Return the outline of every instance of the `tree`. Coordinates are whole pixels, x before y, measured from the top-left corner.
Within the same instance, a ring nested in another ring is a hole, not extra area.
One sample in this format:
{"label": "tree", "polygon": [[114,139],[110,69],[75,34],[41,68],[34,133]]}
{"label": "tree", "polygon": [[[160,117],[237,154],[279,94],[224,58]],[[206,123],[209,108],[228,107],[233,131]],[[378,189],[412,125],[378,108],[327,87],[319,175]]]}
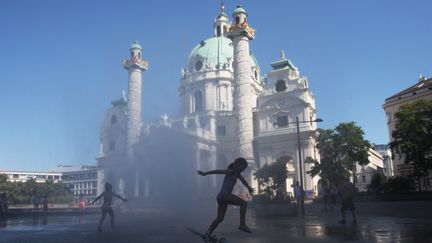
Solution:
{"label": "tree", "polygon": [[368,191],[372,192],[377,194],[382,192],[384,188],[386,182],[386,178],[381,174],[383,173],[374,173],[371,180],[370,184],[367,187]]}
{"label": "tree", "polygon": [[[405,163],[413,166],[413,171],[412,175],[419,181],[424,176],[428,176],[428,170],[432,169],[432,100],[420,100],[413,103],[401,106],[395,114],[395,129],[392,133],[393,141],[389,144],[394,154],[396,153]],[[419,190],[421,190],[420,182],[419,184]]]}
{"label": "tree", "polygon": [[318,141],[316,147],[320,152],[321,161],[316,161],[310,158],[305,161],[313,164],[310,171],[306,172],[314,176],[319,175],[322,179],[331,183],[332,184],[336,184],[346,177],[350,175],[350,172],[355,173],[355,166],[357,162],[361,165],[365,165],[369,163],[369,156],[368,152],[371,145],[363,136],[364,134],[363,130],[353,122],[349,122],[347,123],[341,123],[334,129],[317,129],[318,135]]}
{"label": "tree", "polygon": [[392,193],[393,192],[409,192],[413,190],[412,182],[408,179],[400,176],[396,176],[396,177],[389,178],[383,186],[383,191]]}
{"label": "tree", "polygon": [[3,185],[7,183],[8,177],[6,174],[1,174],[0,172],[0,185]]}
{"label": "tree", "polygon": [[266,164],[257,170],[254,175],[258,182],[261,187],[263,187],[267,194],[271,196],[276,196],[280,188],[286,185],[287,173],[287,167],[286,167],[288,160],[284,158],[270,164]]}
{"label": "tree", "polygon": [[48,196],[51,203],[66,203],[70,202],[73,198],[72,193],[67,189],[65,184],[61,183],[54,183],[53,180],[48,180],[44,183],[37,183],[35,179],[32,178],[23,183],[23,182],[8,182],[8,176],[4,174],[0,174],[0,192],[6,192],[9,201],[13,204],[28,204],[32,202],[32,198],[35,197],[43,198],[45,195]]}

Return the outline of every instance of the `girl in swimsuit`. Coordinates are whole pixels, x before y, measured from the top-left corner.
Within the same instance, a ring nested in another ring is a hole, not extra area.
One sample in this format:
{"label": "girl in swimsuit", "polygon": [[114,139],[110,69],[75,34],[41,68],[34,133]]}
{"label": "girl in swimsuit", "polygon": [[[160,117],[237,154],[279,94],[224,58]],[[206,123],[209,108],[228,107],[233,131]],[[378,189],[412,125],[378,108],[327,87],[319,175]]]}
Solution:
{"label": "girl in swimsuit", "polygon": [[102,197],[103,197],[103,203],[101,209],[102,216],[99,222],[98,229],[99,232],[103,232],[101,227],[107,213],[110,215],[111,223],[111,228],[114,228],[114,212],[112,208],[111,209],[112,197],[116,197],[124,201],[124,202],[128,200],[126,199],[125,199],[113,192],[112,191],[112,185],[109,183],[105,183],[105,191],[100,195],[93,201],[90,203],[93,204]]}
{"label": "girl in swimsuit", "polygon": [[240,173],[246,169],[248,165],[247,161],[243,158],[237,158],[234,162],[230,164],[226,170],[214,170],[206,172],[201,171],[197,171],[198,175],[205,176],[211,174],[223,174],[225,175],[221,189],[217,196],[218,207],[217,211],[217,215],[216,219],[212,222],[204,236],[205,239],[209,239],[212,234],[217,227],[223,220],[227,210],[228,204],[240,206],[240,224],[238,229],[251,234],[251,230],[247,227],[245,221],[247,202],[246,201],[232,194],[233,189],[238,179],[241,181],[248,190],[251,195],[254,193],[254,189],[250,186]]}

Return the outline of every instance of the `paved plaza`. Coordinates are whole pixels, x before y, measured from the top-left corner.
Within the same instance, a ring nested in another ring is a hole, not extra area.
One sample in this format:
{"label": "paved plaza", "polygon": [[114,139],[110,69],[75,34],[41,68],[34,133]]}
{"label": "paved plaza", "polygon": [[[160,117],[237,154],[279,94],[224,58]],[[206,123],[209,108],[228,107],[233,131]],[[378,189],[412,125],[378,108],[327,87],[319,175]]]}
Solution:
{"label": "paved plaza", "polygon": [[[322,211],[321,205],[315,204],[306,205],[306,217],[276,217],[266,218],[256,217],[253,209],[249,209],[247,221],[254,233],[250,234],[237,230],[239,209],[235,208],[230,208],[224,221],[216,231],[218,235],[226,237],[228,242],[243,243],[318,242],[432,242],[431,218],[429,206],[432,202],[405,202],[401,203],[358,203],[358,224],[352,224],[348,215],[348,222],[345,226],[338,223],[340,218],[339,211],[327,212]],[[188,227],[203,232],[215,215],[215,208],[191,208],[183,210],[168,209],[164,207],[148,207],[132,211],[116,212],[116,227],[110,230],[108,218],[106,219],[102,233],[97,232],[97,224],[100,215],[96,213],[89,213],[78,215],[53,215],[45,216],[41,213],[37,216],[27,215],[2,220],[0,226],[0,242],[125,242],[129,243],[138,242],[183,242],[188,243],[203,242],[200,238],[188,231]]]}

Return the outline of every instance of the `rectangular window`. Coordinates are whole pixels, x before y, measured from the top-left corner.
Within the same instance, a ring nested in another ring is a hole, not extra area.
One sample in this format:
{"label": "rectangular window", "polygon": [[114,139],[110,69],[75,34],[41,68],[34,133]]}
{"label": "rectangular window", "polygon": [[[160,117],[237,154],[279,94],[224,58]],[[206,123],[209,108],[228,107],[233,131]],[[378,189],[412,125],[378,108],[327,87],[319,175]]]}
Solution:
{"label": "rectangular window", "polygon": [[218,125],[217,128],[217,136],[226,136],[226,127],[223,125]]}
{"label": "rectangular window", "polygon": [[57,180],[59,179],[59,176],[54,176],[54,179]]}
{"label": "rectangular window", "polygon": [[277,119],[277,126],[278,128],[283,127],[287,127],[288,125],[288,116],[278,116]]}
{"label": "rectangular window", "polygon": [[362,178],[362,182],[366,182],[366,176],[363,175]]}
{"label": "rectangular window", "polygon": [[20,178],[19,177],[19,174],[13,174],[13,178],[16,179]]}

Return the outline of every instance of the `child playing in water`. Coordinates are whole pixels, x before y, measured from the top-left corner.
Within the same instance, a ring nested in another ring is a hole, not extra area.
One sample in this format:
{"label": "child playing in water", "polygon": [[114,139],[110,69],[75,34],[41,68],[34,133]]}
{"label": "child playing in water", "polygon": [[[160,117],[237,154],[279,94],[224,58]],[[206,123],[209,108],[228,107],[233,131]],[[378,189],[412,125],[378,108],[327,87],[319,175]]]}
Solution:
{"label": "child playing in water", "polygon": [[116,197],[124,201],[125,203],[128,199],[125,199],[113,192],[112,191],[112,185],[109,183],[105,183],[105,191],[100,195],[93,201],[90,203],[93,204],[102,197],[103,197],[103,203],[101,209],[102,216],[99,222],[98,231],[102,233],[102,229],[101,227],[107,213],[110,215],[111,223],[111,228],[114,228],[114,213],[112,207],[111,209],[112,197]]}
{"label": "child playing in water", "polygon": [[227,210],[228,204],[240,206],[240,224],[238,228],[239,229],[245,232],[251,233],[251,230],[247,226],[245,222],[246,211],[247,203],[246,201],[232,194],[233,189],[238,179],[245,185],[251,195],[254,193],[254,189],[248,185],[247,181],[244,179],[240,173],[246,169],[248,165],[247,161],[243,158],[237,158],[234,162],[230,164],[226,170],[214,170],[206,172],[201,171],[197,171],[198,175],[205,176],[211,174],[223,174],[225,175],[221,189],[217,196],[218,207],[217,214],[217,218],[212,222],[207,231],[204,235],[204,240],[209,240],[212,234],[217,227],[223,220]]}

